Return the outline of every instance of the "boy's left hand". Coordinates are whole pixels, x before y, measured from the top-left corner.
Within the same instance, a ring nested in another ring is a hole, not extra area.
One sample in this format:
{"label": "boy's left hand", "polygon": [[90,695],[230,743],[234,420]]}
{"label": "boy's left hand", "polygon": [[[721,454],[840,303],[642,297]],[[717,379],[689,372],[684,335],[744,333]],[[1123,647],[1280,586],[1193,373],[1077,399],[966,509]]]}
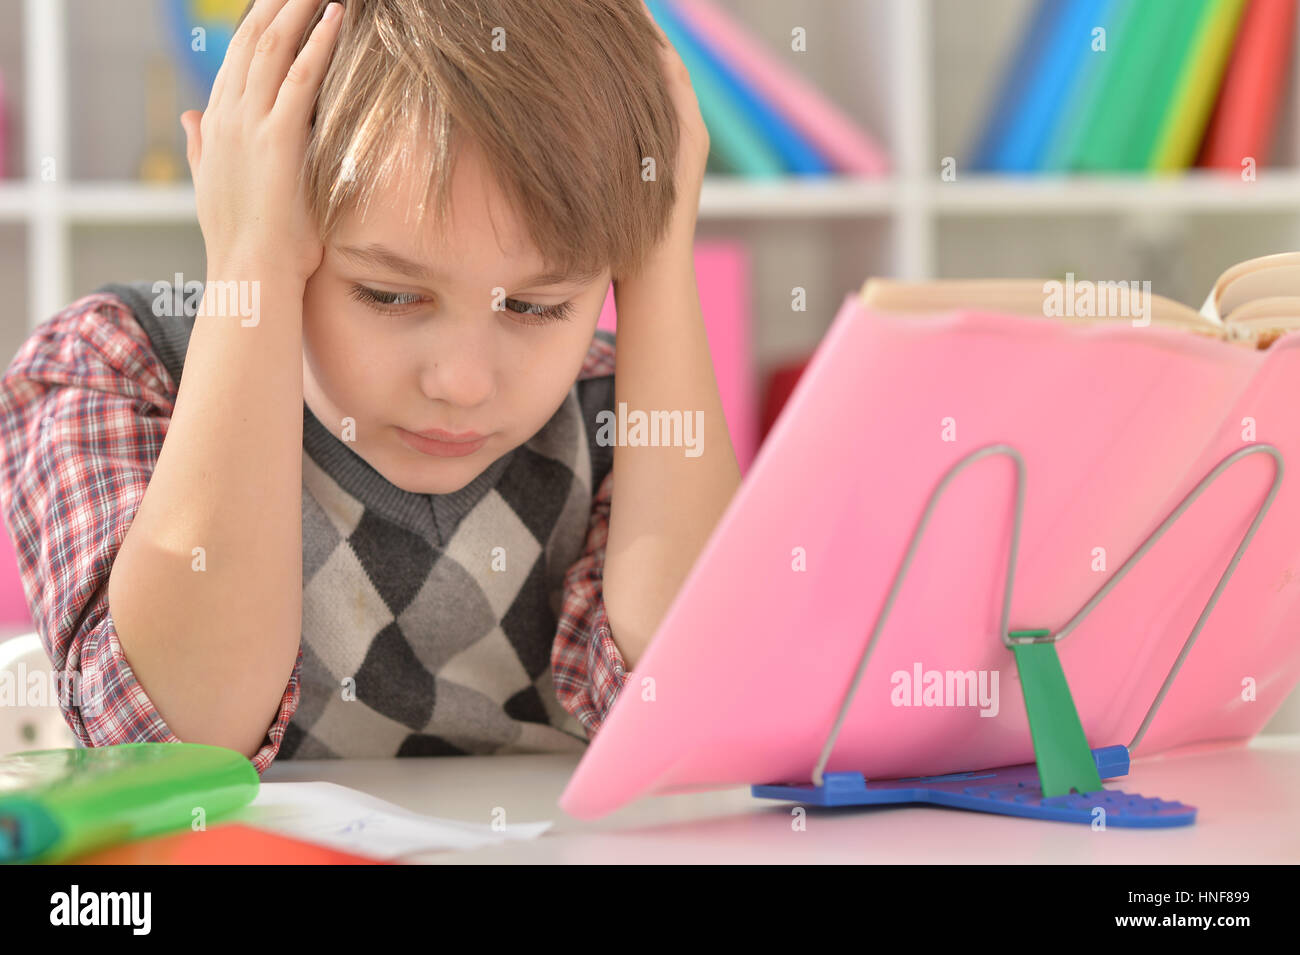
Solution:
{"label": "boy's left hand", "polygon": [[660,59],[679,122],[679,145],[674,170],[676,197],[672,219],[665,244],[692,249],[704,174],[710,147],[710,137],[702,117],[689,72],[678,54],[642,0],[642,6],[661,40]]}
{"label": "boy's left hand", "polygon": [[614,491],[611,500],[601,589],[613,639],[629,671],[635,667],[741,481],[717,385],[695,276],[694,235],[710,142],[687,69],[656,23],[661,43],[660,60],[678,119],[679,139],[674,170],[675,197],[665,238],[649,254],[635,275],[614,280],[617,317],[615,400],[638,412],[678,409],[701,424],[699,454],[690,457],[681,448],[635,447],[621,442],[614,447]]}

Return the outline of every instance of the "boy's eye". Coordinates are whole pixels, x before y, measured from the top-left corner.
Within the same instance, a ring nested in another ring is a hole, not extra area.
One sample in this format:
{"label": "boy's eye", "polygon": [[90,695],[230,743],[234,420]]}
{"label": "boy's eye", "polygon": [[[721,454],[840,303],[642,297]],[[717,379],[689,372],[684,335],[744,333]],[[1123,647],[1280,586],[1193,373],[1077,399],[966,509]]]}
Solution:
{"label": "boy's eye", "polygon": [[419,295],[412,293],[393,293],[375,289],[360,285],[353,285],[349,293],[354,299],[379,311],[386,311],[413,304],[420,299]]}
{"label": "boy's eye", "polygon": [[[515,315],[531,317],[515,319],[521,324],[541,325],[570,319],[573,308],[572,302],[566,302],[555,305],[540,305],[507,298],[505,302],[505,307]],[[412,293],[393,293],[353,284],[350,294],[353,298],[381,312],[391,312],[416,303],[420,300],[420,295]]]}
{"label": "boy's eye", "polygon": [[535,316],[535,320],[522,320],[523,324],[540,325],[555,321],[567,321],[571,316],[573,307],[571,302],[566,302],[550,306],[533,304],[507,298],[505,300],[506,308],[517,314]]}

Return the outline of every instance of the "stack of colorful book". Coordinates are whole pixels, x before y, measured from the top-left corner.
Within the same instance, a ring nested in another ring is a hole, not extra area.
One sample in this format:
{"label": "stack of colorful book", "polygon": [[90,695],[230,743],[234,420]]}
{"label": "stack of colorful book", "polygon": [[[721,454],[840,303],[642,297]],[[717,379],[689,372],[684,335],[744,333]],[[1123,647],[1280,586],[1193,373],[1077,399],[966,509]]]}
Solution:
{"label": "stack of colorful book", "polygon": [[1198,166],[1240,173],[1268,165],[1292,54],[1297,0],[1038,0],[993,98],[970,163],[978,171],[1009,173],[1127,172],[1168,173]]}
{"label": "stack of colorful book", "polygon": [[708,0],[647,0],[647,6],[689,71],[702,116],[710,135],[709,171],[755,178],[843,174],[866,177],[884,176],[890,169],[886,156],[879,144],[827,99],[809,82],[787,66],[734,18]]}

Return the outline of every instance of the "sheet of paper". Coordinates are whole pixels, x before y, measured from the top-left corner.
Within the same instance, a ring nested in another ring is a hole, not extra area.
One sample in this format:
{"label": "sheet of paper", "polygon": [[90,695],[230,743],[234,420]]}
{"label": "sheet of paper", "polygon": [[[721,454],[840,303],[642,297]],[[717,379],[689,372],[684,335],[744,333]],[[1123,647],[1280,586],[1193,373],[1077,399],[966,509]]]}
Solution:
{"label": "sheet of paper", "polygon": [[262,783],[255,801],[224,821],[238,821],[360,854],[389,861],[429,852],[472,849],[517,840],[534,839],[551,827],[552,821],[509,824],[502,828],[422,815],[362,792],[329,782]]}

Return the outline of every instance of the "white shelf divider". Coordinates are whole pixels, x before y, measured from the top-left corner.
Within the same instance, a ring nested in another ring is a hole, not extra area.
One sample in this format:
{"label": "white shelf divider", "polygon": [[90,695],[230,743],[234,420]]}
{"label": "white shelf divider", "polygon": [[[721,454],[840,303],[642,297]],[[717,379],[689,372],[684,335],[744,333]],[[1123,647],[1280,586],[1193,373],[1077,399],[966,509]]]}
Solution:
{"label": "white shelf divider", "polygon": [[932,276],[934,269],[934,225],[926,188],[938,171],[930,168],[932,152],[931,141],[932,122],[930,57],[932,20],[932,8],[929,0],[914,3],[895,3],[892,9],[893,50],[900,59],[896,85],[893,91],[894,127],[897,143],[894,156],[895,188],[899,200],[892,234],[895,274],[900,278],[914,280]]}
{"label": "white shelf divider", "polygon": [[[66,11],[65,0],[24,0],[25,61],[30,72],[26,84],[27,197],[20,205],[28,215],[29,330],[62,307],[70,266],[67,227],[61,213],[60,193],[70,168],[67,146],[67,116],[65,36]],[[43,178],[48,160],[54,162],[54,177]],[[30,121],[40,116],[40,122]]]}

